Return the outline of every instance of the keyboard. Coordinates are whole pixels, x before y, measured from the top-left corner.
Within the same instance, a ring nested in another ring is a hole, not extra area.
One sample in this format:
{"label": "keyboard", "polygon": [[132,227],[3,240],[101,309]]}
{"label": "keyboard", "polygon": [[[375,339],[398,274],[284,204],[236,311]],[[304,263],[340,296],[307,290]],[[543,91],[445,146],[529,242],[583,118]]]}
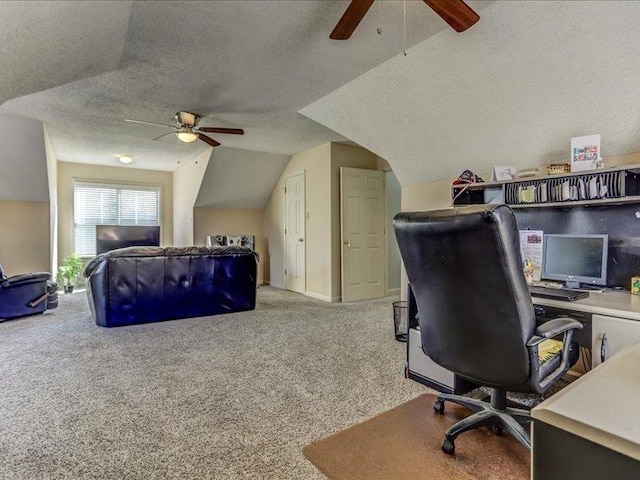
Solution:
{"label": "keyboard", "polygon": [[529,286],[529,291],[531,296],[553,299],[563,301],[573,301],[588,297],[590,293],[581,291],[573,290],[552,288],[535,286]]}

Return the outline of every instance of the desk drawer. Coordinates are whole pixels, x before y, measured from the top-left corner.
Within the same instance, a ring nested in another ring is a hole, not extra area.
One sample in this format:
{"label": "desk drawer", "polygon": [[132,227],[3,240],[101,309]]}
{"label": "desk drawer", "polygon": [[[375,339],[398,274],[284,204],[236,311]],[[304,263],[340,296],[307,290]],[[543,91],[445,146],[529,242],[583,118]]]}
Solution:
{"label": "desk drawer", "polygon": [[592,323],[593,327],[592,349],[593,365],[598,365],[629,345],[640,343],[640,321],[623,319],[594,314]]}

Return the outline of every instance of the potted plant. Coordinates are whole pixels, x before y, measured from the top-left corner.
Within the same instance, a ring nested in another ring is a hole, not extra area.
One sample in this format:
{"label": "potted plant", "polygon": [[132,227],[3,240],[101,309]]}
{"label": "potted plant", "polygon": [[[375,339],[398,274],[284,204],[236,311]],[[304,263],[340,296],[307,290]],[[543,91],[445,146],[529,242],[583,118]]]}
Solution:
{"label": "potted plant", "polygon": [[72,293],[76,282],[79,276],[82,272],[84,268],[84,265],[80,257],[75,253],[64,259],[57,272],[57,281],[63,285],[65,293]]}

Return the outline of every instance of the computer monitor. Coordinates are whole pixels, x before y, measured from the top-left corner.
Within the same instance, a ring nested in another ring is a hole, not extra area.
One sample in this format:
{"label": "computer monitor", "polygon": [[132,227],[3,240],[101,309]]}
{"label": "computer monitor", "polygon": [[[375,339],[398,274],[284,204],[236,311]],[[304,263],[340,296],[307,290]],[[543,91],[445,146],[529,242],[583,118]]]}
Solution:
{"label": "computer monitor", "polygon": [[545,279],[565,281],[570,288],[575,288],[581,283],[595,285],[606,285],[608,250],[608,235],[571,235],[549,234],[544,236],[544,241],[541,278]]}

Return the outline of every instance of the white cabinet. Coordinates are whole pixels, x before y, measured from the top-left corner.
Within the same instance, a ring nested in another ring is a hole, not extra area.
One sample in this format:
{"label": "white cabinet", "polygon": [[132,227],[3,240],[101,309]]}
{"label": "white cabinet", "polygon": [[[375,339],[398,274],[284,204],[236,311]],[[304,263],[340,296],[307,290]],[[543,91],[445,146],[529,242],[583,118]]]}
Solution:
{"label": "white cabinet", "polygon": [[593,366],[601,364],[602,359],[606,360],[627,346],[638,343],[640,343],[640,321],[636,321],[594,314],[592,318],[592,350]]}

